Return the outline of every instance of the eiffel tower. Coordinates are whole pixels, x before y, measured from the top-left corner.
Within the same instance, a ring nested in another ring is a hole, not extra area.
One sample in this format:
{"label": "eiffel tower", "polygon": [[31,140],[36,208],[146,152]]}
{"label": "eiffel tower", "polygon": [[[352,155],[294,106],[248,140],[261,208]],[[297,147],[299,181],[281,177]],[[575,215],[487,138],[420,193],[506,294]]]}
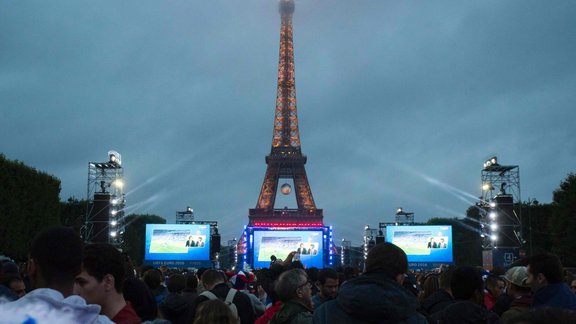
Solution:
{"label": "eiffel tower", "polygon": [[[249,226],[258,226],[299,227],[306,226],[323,226],[323,209],[317,209],[312,194],[304,166],[307,160],[301,151],[296,104],[296,99],[292,18],[295,6],[293,0],[279,0],[279,9],[281,17],[280,42],[277,93],[271,152],[266,157],[267,168],[260,194],[255,208],[249,210]],[[292,179],[294,186],[294,192],[298,209],[275,209],[275,203],[280,179]]]}

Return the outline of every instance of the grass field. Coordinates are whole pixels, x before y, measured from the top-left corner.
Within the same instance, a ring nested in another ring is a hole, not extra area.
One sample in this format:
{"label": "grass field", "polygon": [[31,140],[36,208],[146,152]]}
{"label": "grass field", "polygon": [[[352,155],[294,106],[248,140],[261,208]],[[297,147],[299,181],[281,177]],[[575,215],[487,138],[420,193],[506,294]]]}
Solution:
{"label": "grass field", "polygon": [[185,242],[164,239],[159,237],[157,238],[153,236],[150,244],[150,248],[149,253],[187,253],[189,249],[185,246]]}

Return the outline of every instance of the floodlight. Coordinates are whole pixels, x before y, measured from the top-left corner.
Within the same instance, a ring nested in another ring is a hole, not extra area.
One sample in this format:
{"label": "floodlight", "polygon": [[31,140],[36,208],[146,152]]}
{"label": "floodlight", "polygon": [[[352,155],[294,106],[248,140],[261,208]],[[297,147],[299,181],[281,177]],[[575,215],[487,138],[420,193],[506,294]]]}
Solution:
{"label": "floodlight", "polygon": [[111,231],[110,234],[111,237],[116,237],[117,233],[116,231]]}
{"label": "floodlight", "polygon": [[491,236],[491,240],[494,241],[496,241],[498,239],[497,235],[493,234]]}
{"label": "floodlight", "polygon": [[491,183],[487,182],[482,185],[482,190],[485,191],[493,190],[494,188]]}
{"label": "floodlight", "polygon": [[494,231],[498,229],[498,224],[494,223],[493,222],[490,226],[492,231]]}
{"label": "floodlight", "polygon": [[108,152],[109,158],[109,163],[111,163],[115,164],[119,166],[122,164],[121,157],[121,155],[117,152],[112,150]]}
{"label": "floodlight", "polygon": [[493,201],[492,200],[489,204],[490,207],[492,208],[496,207],[496,203]]}
{"label": "floodlight", "polygon": [[497,217],[497,213],[493,211],[489,213],[489,217],[492,219],[495,219]]}
{"label": "floodlight", "polygon": [[113,183],[117,188],[122,189],[124,184],[122,181],[123,180],[118,179],[113,182]]}
{"label": "floodlight", "polygon": [[117,225],[117,221],[115,220],[113,220],[110,222],[111,226],[116,226]]}
{"label": "floodlight", "polygon": [[113,217],[114,216],[119,212],[115,209],[111,209],[110,213]]}

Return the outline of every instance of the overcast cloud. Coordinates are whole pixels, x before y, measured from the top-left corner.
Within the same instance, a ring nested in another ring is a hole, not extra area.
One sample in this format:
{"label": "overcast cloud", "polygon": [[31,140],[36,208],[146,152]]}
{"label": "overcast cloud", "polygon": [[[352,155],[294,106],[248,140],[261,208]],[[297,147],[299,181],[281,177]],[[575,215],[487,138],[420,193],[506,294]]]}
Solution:
{"label": "overcast cloud", "polygon": [[[397,206],[414,213],[418,222],[433,217],[462,217],[480,192],[482,162],[495,154],[502,164],[520,166],[522,200],[533,198],[550,203],[553,192],[569,172],[576,172],[576,138],[574,128],[576,113],[576,1],[547,1],[505,0],[468,1],[296,0],[294,24],[297,100],[303,154],[309,156],[306,168],[317,207],[324,209],[325,223],[334,226],[336,241],[345,238],[359,244],[364,225],[393,220]],[[62,198],[86,198],[88,162],[105,162],[110,149],[122,153],[129,213],[155,213],[174,223],[175,212],[193,206],[197,219],[218,220],[224,241],[240,235],[250,209],[255,207],[266,168],[264,158],[270,151],[276,90],[280,19],[276,0],[148,1],[6,1],[0,1],[0,151],[9,159],[18,160],[62,179]]]}

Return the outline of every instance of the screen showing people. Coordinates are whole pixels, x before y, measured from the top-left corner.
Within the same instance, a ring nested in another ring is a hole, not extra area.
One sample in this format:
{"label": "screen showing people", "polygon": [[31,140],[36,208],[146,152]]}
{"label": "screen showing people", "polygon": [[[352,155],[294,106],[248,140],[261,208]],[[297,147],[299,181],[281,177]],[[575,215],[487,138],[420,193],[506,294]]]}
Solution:
{"label": "screen showing people", "polygon": [[428,226],[386,226],[386,241],[394,244],[402,248],[407,255],[409,262],[453,262],[452,249],[452,230],[451,226],[445,226],[432,225]]}
{"label": "screen showing people", "polygon": [[295,251],[301,255],[317,255],[318,251],[316,245],[317,244],[308,244],[300,243],[298,249]]}
{"label": "screen showing people", "polygon": [[201,248],[205,247],[205,236],[188,236],[188,238],[186,241],[185,246],[191,248],[197,248],[197,247]]}
{"label": "screen showing people", "polygon": [[430,237],[428,242],[427,244],[427,248],[430,249],[443,248],[447,248],[447,237]]}
{"label": "screen showing people", "polygon": [[210,225],[188,224],[146,224],[145,260],[164,260],[168,261],[181,260],[209,260],[210,234]]}
{"label": "screen showing people", "polygon": [[300,261],[308,267],[317,267],[321,268],[323,265],[323,247],[322,243],[323,233],[321,230],[299,231],[273,230],[254,230],[254,268],[260,268],[269,267],[270,263],[270,257],[273,255],[278,258],[284,260],[290,252],[295,251]]}

